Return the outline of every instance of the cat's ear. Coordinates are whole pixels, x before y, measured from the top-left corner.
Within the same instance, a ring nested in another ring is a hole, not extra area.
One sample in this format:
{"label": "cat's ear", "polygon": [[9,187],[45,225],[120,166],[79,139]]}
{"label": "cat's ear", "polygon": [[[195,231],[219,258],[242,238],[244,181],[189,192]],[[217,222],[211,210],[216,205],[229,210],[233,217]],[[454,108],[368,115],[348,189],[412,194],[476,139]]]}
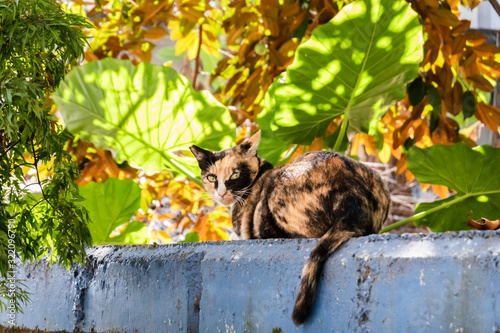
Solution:
{"label": "cat's ear", "polygon": [[207,150],[205,150],[197,146],[194,145],[190,147],[191,152],[195,155],[194,156],[197,160],[200,166],[201,167],[202,167],[206,166],[207,162],[210,158],[212,156],[212,152]]}
{"label": "cat's ear", "polygon": [[259,144],[260,140],[261,130],[259,130],[251,137],[243,143],[241,144],[242,150],[246,155],[256,156],[257,154],[257,148]]}

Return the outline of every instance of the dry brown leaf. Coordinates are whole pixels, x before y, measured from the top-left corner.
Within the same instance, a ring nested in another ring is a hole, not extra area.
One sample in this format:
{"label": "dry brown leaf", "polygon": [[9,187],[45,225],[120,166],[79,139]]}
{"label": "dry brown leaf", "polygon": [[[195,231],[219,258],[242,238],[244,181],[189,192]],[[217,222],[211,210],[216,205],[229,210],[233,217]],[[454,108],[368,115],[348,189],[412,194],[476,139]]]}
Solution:
{"label": "dry brown leaf", "polygon": [[486,79],[483,76],[479,75],[471,75],[466,77],[466,80],[473,84],[475,88],[479,89],[486,92],[492,92],[494,89],[493,85]]}
{"label": "dry brown leaf", "polygon": [[162,27],[153,27],[145,32],[144,35],[145,38],[156,40],[156,39],[160,39],[166,36],[169,33]]}
{"label": "dry brown leaf", "polygon": [[472,219],[470,216],[472,212],[473,211],[469,211],[468,214],[468,226],[469,226],[478,230],[494,230],[499,229],[500,224],[500,220],[496,220],[492,221],[483,217],[477,220]]}
{"label": "dry brown leaf", "polygon": [[461,25],[462,24],[459,20],[456,15],[455,15],[450,11],[444,8],[429,8],[428,11],[429,15],[435,24],[440,25],[447,27],[451,27],[455,28]]}
{"label": "dry brown leaf", "polygon": [[469,43],[474,46],[477,46],[483,44],[486,40],[487,42],[487,37],[482,34],[483,33],[477,32],[467,32],[464,37],[468,43]]}

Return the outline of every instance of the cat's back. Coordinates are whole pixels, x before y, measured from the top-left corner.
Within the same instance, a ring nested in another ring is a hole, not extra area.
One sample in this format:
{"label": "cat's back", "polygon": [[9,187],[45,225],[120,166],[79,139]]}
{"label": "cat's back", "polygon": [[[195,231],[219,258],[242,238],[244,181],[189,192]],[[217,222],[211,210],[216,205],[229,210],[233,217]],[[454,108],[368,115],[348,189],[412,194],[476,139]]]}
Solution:
{"label": "cat's back", "polygon": [[321,187],[329,184],[338,187],[343,187],[348,186],[349,182],[353,182],[353,186],[359,185],[358,180],[367,183],[378,182],[380,178],[378,174],[370,168],[350,158],[338,153],[329,151],[313,151],[301,155],[289,163],[275,169],[274,175],[284,186],[299,187],[303,183],[305,187],[304,190],[309,190],[308,183],[313,189],[315,184]]}
{"label": "cat's back", "polygon": [[341,154],[334,152],[318,151],[305,153],[284,166],[273,169],[266,177],[268,183],[266,196],[269,208],[278,223],[292,234],[299,234],[305,237],[319,237],[335,223],[339,220],[352,217],[358,221],[365,220],[375,227],[363,233],[378,232],[377,227],[382,224],[386,217],[390,200],[389,195],[377,173],[367,166]]}

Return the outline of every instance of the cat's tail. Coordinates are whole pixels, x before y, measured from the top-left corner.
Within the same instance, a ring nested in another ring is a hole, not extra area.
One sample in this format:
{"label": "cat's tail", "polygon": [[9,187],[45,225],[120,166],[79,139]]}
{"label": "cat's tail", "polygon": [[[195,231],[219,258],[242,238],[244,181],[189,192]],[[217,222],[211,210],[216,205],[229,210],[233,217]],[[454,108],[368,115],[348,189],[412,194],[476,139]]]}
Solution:
{"label": "cat's tail", "polygon": [[356,236],[356,233],[351,231],[342,230],[332,227],[326,234],[321,237],[316,245],[312,250],[310,255],[302,271],[302,277],[299,290],[292,317],[296,326],[300,325],[306,320],[310,313],[313,305],[316,292],[322,270],[324,265],[330,254],[334,252],[340,245],[349,239]]}

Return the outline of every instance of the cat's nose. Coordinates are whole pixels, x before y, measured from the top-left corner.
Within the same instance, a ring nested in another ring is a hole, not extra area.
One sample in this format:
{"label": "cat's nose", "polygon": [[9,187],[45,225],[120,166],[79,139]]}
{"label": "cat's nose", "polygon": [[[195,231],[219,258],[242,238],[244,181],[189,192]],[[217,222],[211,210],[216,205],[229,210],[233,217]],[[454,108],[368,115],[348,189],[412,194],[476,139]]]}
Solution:
{"label": "cat's nose", "polygon": [[218,193],[221,198],[225,198],[224,197],[227,193],[227,191],[226,191],[222,193],[220,192],[218,192]]}

